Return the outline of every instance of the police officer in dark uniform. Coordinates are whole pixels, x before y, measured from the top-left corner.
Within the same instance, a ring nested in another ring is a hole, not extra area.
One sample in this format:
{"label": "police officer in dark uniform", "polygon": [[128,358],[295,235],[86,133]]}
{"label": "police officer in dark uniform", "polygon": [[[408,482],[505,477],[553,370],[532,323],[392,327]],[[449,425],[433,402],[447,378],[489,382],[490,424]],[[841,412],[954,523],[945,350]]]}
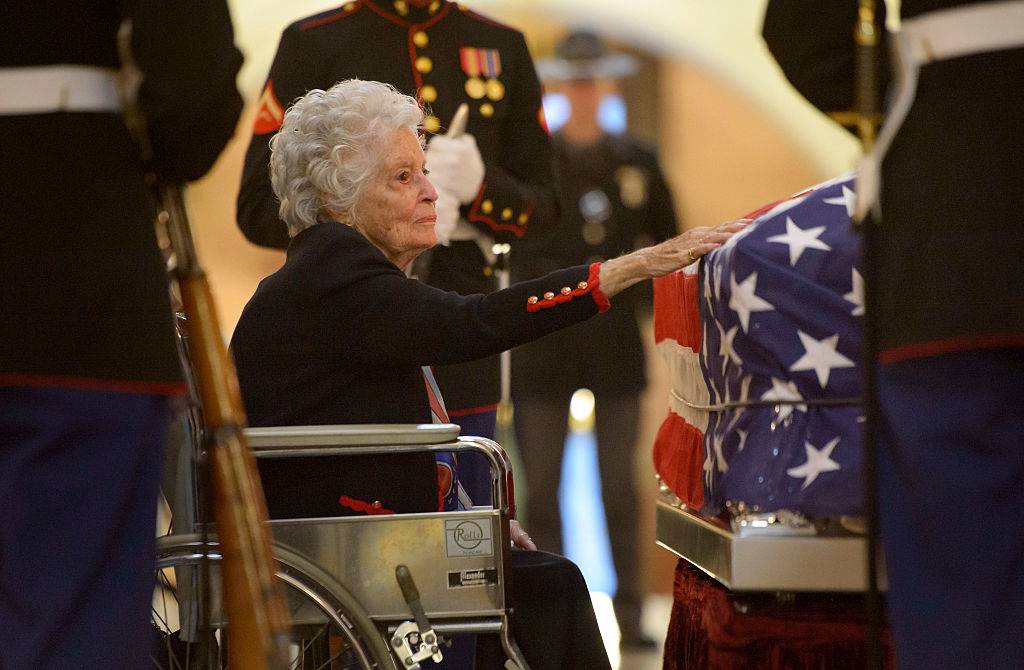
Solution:
{"label": "police officer in dark uniform", "polygon": [[[1024,275],[1021,271],[1024,243],[1019,221],[1024,205],[1020,158],[1024,143],[1024,87],[1024,2],[966,2],[962,0],[903,0],[899,58],[894,101],[880,135],[880,221],[876,215],[875,286],[872,303],[879,347],[877,373],[880,530],[886,554],[888,583],[887,606],[900,668],[1024,667],[1024,522],[1024,449]],[[842,91],[852,91],[853,59],[850,35],[858,12],[855,1],[825,10],[817,2],[771,2],[766,17],[765,38],[789,78],[812,102],[843,105]]]}
{"label": "police officer in dark uniform", "polygon": [[[618,585],[614,600],[623,646],[653,646],[653,641],[642,634],[640,624],[643,593],[638,553],[635,448],[639,425],[639,396],[645,385],[645,365],[637,309],[649,305],[649,285],[637,285],[618,298],[617,308],[587,322],[513,350],[513,384],[516,429],[530,493],[526,514],[537,545],[553,552],[561,552],[561,522],[557,501],[570,396],[579,388],[591,389],[596,399],[596,431],[603,497]],[[517,243],[512,263],[517,281],[538,276],[567,264],[598,261],[675,236],[676,222],[672,198],[652,149],[628,135],[605,133],[598,123],[597,108],[602,97],[615,91],[614,80],[635,70],[635,60],[624,54],[614,54],[594,34],[576,31],[556,46],[556,57],[537,64],[543,79],[562,83],[572,108],[569,120],[553,137],[562,193],[562,216],[554,233],[541,243]]]}
{"label": "police officer in dark uniform", "polygon": [[[284,107],[312,88],[327,88],[340,80],[354,78],[386,82],[423,101],[429,110],[425,128],[430,136],[444,132],[462,102],[469,104],[468,133],[475,141],[470,149],[446,146],[447,153],[439,156],[440,144],[427,150],[432,179],[440,191],[438,229],[443,241],[415,271],[431,285],[465,294],[492,292],[497,286],[492,265],[493,244],[531,236],[557,219],[557,202],[551,149],[541,109],[541,90],[522,34],[459,5],[441,0],[355,0],[332,10],[297,21],[284,30],[262,97],[245,163],[238,203],[238,222],[245,235],[256,244],[283,248],[289,243],[268,178],[269,140],[280,126]],[[461,425],[464,433],[493,437],[500,391],[498,358],[494,356],[479,361],[437,368],[436,374],[452,419]],[[450,226],[442,220],[445,198],[454,198]]]}
{"label": "police officer in dark uniform", "polygon": [[117,35],[123,20],[132,21],[131,53],[143,76],[137,102],[146,119],[156,169],[169,181],[199,179],[210,167],[233,132],[243,104],[234,82],[242,59],[234,45],[229,13],[224,1],[46,1],[4,4],[4,37],[0,44],[0,117],[3,206],[0,210],[0,569],[0,664],[5,670],[147,667],[151,640],[147,613],[152,595],[157,496],[170,397],[184,395],[163,261],[154,232],[155,208],[148,195],[137,152],[121,114],[116,73],[119,64]]}

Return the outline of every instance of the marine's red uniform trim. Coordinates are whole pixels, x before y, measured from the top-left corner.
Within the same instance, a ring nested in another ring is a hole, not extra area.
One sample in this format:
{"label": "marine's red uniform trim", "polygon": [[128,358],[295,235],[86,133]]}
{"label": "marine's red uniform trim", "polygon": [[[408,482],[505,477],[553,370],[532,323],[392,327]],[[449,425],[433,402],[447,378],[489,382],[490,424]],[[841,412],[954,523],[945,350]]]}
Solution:
{"label": "marine's red uniform trim", "polygon": [[944,339],[891,348],[881,351],[878,356],[878,361],[883,364],[894,363],[910,359],[935,356],[950,353],[980,349],[994,349],[1024,347],[1024,334],[997,334],[993,335],[966,336]]}
{"label": "marine's red uniform trim", "polygon": [[576,288],[566,287],[548,292],[542,300],[533,295],[528,299],[526,308],[528,312],[532,313],[551,308],[559,304],[568,302],[578,296],[590,294],[597,305],[599,312],[607,311],[610,307],[610,303],[599,287],[599,281],[600,261],[590,265],[588,279],[584,282],[579,282]]}
{"label": "marine's red uniform trim", "polygon": [[[470,208],[468,219],[471,222],[483,223],[494,231],[508,231],[513,233],[517,237],[524,237],[529,223],[518,224],[518,222],[512,223],[502,223],[491,217],[484,214],[480,211],[480,206],[484,198],[487,186],[486,181],[483,181],[477,195]],[[536,204],[533,200],[527,200],[523,211],[527,216],[527,220],[531,216]],[[515,216],[512,221],[516,221]],[[494,208],[497,209],[497,203]]]}
{"label": "marine's red uniform trim", "polygon": [[187,386],[182,382],[165,382],[122,380],[20,373],[0,373],[0,386],[34,386],[59,387],[68,389],[170,396],[184,396],[187,392]]}

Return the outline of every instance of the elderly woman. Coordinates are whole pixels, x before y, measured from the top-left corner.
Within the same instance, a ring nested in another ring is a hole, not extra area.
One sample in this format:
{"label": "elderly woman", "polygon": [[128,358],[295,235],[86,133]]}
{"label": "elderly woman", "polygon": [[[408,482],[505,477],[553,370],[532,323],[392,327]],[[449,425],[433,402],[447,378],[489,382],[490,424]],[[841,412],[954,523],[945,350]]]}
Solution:
{"label": "elderly woman", "polygon": [[[610,307],[610,299],[630,284],[680,268],[724,242],[742,223],[725,224],[717,229],[693,229],[670,241],[599,264],[567,268],[489,295],[466,296],[445,292],[406,277],[404,272],[417,256],[435,244],[437,193],[429,181],[420,129],[424,114],[417,101],[382,83],[346,80],[325,91],[314,89],[287,110],[282,128],[272,141],[271,178],[291,240],[284,267],[262,281],[241,316],[231,344],[251,426],[372,423],[426,423],[447,418],[428,366],[465,361],[499,352],[586,319]],[[437,510],[439,493],[431,455],[382,458],[345,458],[344,464],[272,462],[264,471],[271,516],[306,516]],[[552,645],[516,625],[518,639],[534,668],[608,667],[602,647],[578,641],[596,636],[592,610],[582,617],[571,608],[581,604],[558,603],[562,590],[552,579],[551,603],[542,603],[556,618],[580,629],[565,631],[564,642]],[[513,600],[530,600],[516,585]],[[572,563],[568,581],[580,579]]]}

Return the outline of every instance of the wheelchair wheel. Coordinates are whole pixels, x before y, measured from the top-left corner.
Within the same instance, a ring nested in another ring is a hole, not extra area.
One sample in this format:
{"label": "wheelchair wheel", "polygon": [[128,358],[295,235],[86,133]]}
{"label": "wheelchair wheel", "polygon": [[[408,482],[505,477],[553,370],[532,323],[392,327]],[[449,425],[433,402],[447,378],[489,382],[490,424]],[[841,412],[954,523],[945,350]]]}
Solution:
{"label": "wheelchair wheel", "polygon": [[[153,633],[152,667],[158,670],[226,670],[231,641],[230,626],[224,615],[219,585],[219,567],[222,559],[215,539],[204,545],[199,535],[173,535],[159,539],[151,617]],[[275,547],[276,573],[284,585],[292,624],[292,643],[290,647],[290,670],[398,670],[381,634],[356,601],[335,580],[311,563],[284,548]],[[204,613],[204,597],[208,600]]]}

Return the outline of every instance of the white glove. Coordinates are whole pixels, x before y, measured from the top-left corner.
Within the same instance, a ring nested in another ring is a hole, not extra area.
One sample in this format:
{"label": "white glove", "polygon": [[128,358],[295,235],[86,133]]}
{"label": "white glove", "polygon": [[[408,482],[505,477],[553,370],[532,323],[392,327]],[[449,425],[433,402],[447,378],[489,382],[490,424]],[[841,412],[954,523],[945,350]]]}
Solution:
{"label": "white glove", "polygon": [[455,196],[461,204],[467,204],[475,198],[484,179],[485,169],[475,138],[469,134],[463,134],[453,139],[444,135],[435,135],[430,141],[426,150],[426,166],[429,171],[429,179],[439,191],[447,191]]}
{"label": "white glove", "polygon": [[448,247],[452,234],[457,226],[460,216],[460,205],[456,197],[446,190],[438,189],[438,198],[435,204],[435,213],[437,218],[435,224],[435,233],[438,243]]}

